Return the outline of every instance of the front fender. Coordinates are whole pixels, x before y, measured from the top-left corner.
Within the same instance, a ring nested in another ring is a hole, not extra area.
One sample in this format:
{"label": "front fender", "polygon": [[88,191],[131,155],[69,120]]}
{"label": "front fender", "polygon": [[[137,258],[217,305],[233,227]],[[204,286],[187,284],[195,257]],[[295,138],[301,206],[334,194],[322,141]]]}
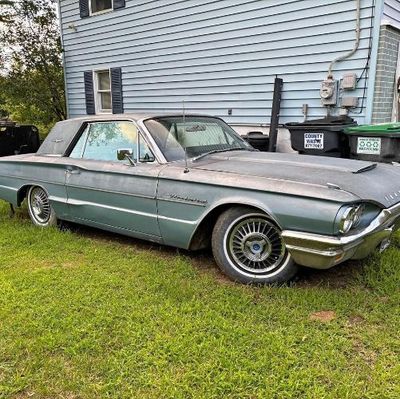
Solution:
{"label": "front fender", "polygon": [[160,230],[165,244],[189,249],[191,240],[197,230],[210,214],[215,215],[209,222],[215,224],[218,213],[213,212],[217,209],[240,205],[253,207],[269,215],[282,230],[291,230],[306,231],[318,234],[333,234],[334,228],[334,221],[341,204],[336,202],[313,199],[255,190],[243,189],[239,187],[224,187],[208,184],[167,179],[160,179],[157,197],[158,214]]}

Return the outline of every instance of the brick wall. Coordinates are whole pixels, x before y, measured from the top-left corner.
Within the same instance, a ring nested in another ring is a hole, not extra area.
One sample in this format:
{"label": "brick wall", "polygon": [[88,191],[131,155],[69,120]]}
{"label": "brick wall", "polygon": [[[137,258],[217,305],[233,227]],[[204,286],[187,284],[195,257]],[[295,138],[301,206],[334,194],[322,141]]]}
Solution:
{"label": "brick wall", "polygon": [[398,51],[400,40],[400,31],[388,25],[383,25],[380,31],[379,46],[377,64],[377,68],[375,84],[375,92],[373,106],[372,123],[381,123],[390,122],[392,119],[392,114],[394,94],[396,70],[398,57]]}

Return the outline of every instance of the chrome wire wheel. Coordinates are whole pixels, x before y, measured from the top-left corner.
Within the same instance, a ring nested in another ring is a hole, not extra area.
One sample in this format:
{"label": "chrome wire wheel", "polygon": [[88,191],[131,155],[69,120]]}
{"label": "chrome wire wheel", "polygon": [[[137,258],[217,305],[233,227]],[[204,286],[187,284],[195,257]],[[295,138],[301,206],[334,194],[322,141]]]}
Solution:
{"label": "chrome wire wheel", "polygon": [[28,200],[29,212],[32,219],[36,224],[44,226],[48,226],[52,216],[52,211],[48,196],[45,190],[40,187],[32,187],[29,191],[28,196]]}
{"label": "chrome wire wheel", "polygon": [[287,254],[284,244],[282,240],[279,228],[267,218],[260,215],[252,216],[248,215],[240,220],[237,220],[233,223],[225,236],[225,245],[227,253],[235,265],[242,271],[255,275],[267,275],[274,272],[282,266],[282,263]]}

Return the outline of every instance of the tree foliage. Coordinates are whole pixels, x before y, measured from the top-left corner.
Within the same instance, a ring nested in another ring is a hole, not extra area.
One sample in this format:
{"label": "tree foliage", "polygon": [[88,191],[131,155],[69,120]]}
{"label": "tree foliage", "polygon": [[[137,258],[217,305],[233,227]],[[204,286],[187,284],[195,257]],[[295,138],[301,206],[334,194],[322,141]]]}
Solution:
{"label": "tree foliage", "polygon": [[0,0],[0,23],[5,23],[9,21],[7,13],[4,12],[6,6],[10,6],[12,5],[12,1],[10,0]]}
{"label": "tree foliage", "polygon": [[51,125],[54,121],[65,119],[66,115],[64,91],[64,83],[62,63],[62,50],[57,20],[56,3],[51,0],[20,0],[16,1],[0,0],[0,72],[2,76],[0,80],[0,109],[6,110],[16,119],[21,122],[28,122],[40,125]]}

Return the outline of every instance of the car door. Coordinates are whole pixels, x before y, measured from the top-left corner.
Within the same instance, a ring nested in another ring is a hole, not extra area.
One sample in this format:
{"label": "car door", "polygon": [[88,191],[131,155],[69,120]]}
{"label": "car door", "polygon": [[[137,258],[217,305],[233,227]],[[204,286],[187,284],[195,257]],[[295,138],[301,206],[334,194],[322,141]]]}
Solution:
{"label": "car door", "polygon": [[[69,155],[66,174],[67,201],[71,218],[75,221],[156,241],[160,241],[160,233],[157,218],[156,192],[158,176],[162,167],[155,159],[147,144],[139,133],[135,124],[130,121],[89,122]],[[132,154],[126,159],[118,159],[118,154]]]}

